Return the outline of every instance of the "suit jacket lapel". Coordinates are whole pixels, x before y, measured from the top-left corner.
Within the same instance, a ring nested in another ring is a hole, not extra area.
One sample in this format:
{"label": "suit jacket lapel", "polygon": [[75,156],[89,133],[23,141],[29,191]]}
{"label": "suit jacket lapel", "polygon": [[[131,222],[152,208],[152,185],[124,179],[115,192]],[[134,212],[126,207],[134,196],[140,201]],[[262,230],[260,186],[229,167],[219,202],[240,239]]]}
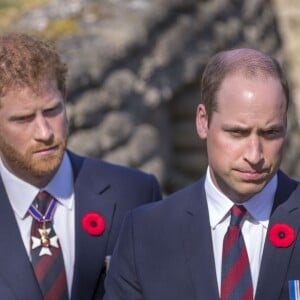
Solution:
{"label": "suit jacket lapel", "polygon": [[195,299],[219,299],[215,268],[210,224],[209,221],[208,210],[204,188],[204,177],[199,182],[193,185],[189,192],[185,195],[187,198],[187,204],[183,218],[183,222],[182,233],[185,255],[191,278],[195,292]]}
{"label": "suit jacket lapel", "polygon": [[1,259],[0,276],[4,279],[8,286],[12,288],[14,293],[18,299],[31,299],[42,300],[42,296],[34,274],[32,266],[23,243],[15,217],[14,213],[8,199],[2,180],[0,178],[0,234],[1,240],[0,255]]}
{"label": "suit jacket lapel", "polygon": [[[115,207],[115,202],[109,197],[107,192],[110,188],[109,183],[105,181],[105,176],[100,168],[95,168],[92,160],[86,159],[74,160],[74,156],[70,155],[72,163],[77,165],[73,167],[75,175],[75,261],[72,292],[72,300],[92,299],[95,291],[104,259],[106,254],[106,249]],[[100,236],[95,237],[90,235],[83,230],[81,223],[84,216],[92,211],[96,212],[103,216],[106,222],[105,232]],[[98,172],[93,175],[92,171]]]}
{"label": "suit jacket lapel", "polygon": [[[256,295],[255,300],[275,299],[279,299],[282,287],[285,282],[286,273],[289,265],[290,258],[294,249],[295,243],[286,248],[279,248],[272,245],[267,234],[264,248]],[[296,182],[289,179],[281,173],[279,173],[279,177],[277,192],[275,197],[273,211],[270,219],[268,233],[274,224],[286,224],[293,228],[297,234],[300,224],[300,213],[298,201],[292,193],[295,189],[297,185]],[[273,270],[281,270],[279,272]]]}

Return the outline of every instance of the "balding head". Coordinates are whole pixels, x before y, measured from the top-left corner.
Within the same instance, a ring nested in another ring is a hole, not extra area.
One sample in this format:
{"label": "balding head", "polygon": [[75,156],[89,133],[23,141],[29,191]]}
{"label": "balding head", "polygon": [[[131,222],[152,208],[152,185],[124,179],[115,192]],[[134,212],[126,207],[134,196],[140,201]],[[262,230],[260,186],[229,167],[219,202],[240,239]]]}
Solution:
{"label": "balding head", "polygon": [[210,59],[202,75],[201,90],[201,101],[204,103],[208,117],[208,123],[210,122],[213,111],[217,110],[216,94],[217,94],[223,81],[228,76],[238,73],[248,79],[260,77],[263,79],[270,77],[280,80],[287,102],[287,107],[289,102],[289,90],[286,77],[278,62],[272,57],[266,54],[256,50],[248,48],[240,48],[221,52],[220,52]]}

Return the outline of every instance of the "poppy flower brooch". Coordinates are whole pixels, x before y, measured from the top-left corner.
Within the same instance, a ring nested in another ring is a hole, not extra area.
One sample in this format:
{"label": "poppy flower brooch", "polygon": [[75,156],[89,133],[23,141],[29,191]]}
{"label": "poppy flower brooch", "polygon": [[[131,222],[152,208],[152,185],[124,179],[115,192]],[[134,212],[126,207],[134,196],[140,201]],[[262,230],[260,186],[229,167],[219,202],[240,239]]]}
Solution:
{"label": "poppy flower brooch", "polygon": [[98,236],[102,235],[105,230],[106,225],[105,224],[105,219],[99,214],[95,212],[91,212],[84,215],[84,217],[82,219],[82,226],[85,232],[92,236]]}
{"label": "poppy flower brooch", "polygon": [[272,244],[276,247],[281,248],[286,248],[292,245],[295,240],[295,232],[293,228],[286,224],[276,224],[270,229],[269,234],[269,239]]}

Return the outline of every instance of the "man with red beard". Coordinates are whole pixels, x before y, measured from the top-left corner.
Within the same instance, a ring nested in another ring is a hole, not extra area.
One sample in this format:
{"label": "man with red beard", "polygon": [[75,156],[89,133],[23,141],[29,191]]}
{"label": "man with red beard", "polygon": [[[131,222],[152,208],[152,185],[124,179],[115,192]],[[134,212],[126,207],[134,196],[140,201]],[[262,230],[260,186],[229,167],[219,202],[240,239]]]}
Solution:
{"label": "man with red beard", "polygon": [[103,281],[124,214],[132,208],[144,203],[159,200],[161,196],[157,181],[152,175],[148,175],[136,170],[114,165],[98,160],[79,156],[66,149],[68,126],[65,103],[66,93],[66,78],[67,68],[56,51],[49,43],[25,34],[9,33],[0,37],[0,206],[0,299],[58,299],[100,299],[103,293]]}

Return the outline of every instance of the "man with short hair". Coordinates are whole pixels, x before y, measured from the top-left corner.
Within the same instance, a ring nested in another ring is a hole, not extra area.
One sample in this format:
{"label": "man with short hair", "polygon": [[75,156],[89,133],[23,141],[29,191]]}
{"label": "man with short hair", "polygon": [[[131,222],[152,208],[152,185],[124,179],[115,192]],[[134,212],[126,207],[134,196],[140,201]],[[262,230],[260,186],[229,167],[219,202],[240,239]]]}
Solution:
{"label": "man with short hair", "polygon": [[277,299],[284,300],[299,292],[300,266],[300,240],[297,236],[300,224],[299,183],[291,179],[279,170],[287,131],[287,112],[289,100],[289,92],[286,79],[277,61],[271,57],[257,50],[242,48],[218,53],[209,61],[203,73],[201,89],[201,102],[197,109],[196,125],[199,138],[207,140],[208,166],[206,174],[197,182],[177,192],[160,202],[143,206],[134,210],[126,217],[112,258],[109,272],[105,283],[106,289],[105,300],[126,300],[130,299],[149,300],[165,299],[180,300],[218,300],[255,300]]}
{"label": "man with short hair", "polygon": [[0,245],[1,266],[0,271],[0,299],[64,300],[68,299],[77,300],[101,299],[103,294],[103,282],[123,217],[127,211],[139,205],[161,199],[157,180],[152,176],[129,168],[113,165],[100,160],[78,156],[66,149],[68,132],[68,124],[66,114],[66,78],[67,68],[54,48],[48,43],[40,39],[21,33],[8,33],[0,37]]}

